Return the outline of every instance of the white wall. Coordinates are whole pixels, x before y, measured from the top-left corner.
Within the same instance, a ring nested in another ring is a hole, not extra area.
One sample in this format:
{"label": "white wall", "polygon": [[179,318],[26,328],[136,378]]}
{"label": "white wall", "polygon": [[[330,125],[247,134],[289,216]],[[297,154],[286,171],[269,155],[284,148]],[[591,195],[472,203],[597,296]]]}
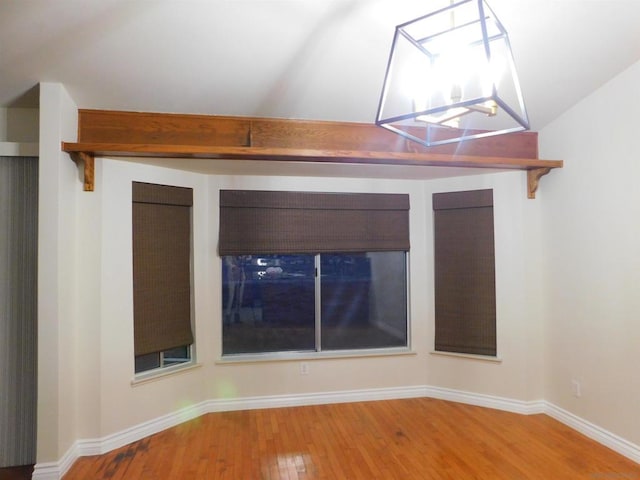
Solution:
{"label": "white wall", "polygon": [[[527,401],[544,398],[545,348],[541,226],[542,200],[527,200],[525,172],[512,172],[436,180],[206,175],[112,159],[96,159],[96,192],[83,192],[81,177],[75,164],[60,149],[60,140],[74,141],[76,133],[77,108],[61,85],[44,83],[41,89],[41,133],[40,238],[38,463],[56,462],[73,450],[74,441],[107,439],[129,429],[210,400],[241,399],[279,395],[305,395],[371,389],[434,386]],[[219,190],[224,188],[323,191],[405,193],[410,195],[410,304],[412,353],[408,355],[309,359],[309,375],[300,375],[299,361],[233,363],[221,362],[221,264],[217,253]],[[192,187],[194,191],[194,268],[196,368],[144,383],[134,383],[131,233],[131,181],[139,181]],[[494,188],[499,363],[432,354],[434,333],[432,234],[432,192]]]}
{"label": "white wall", "polygon": [[[84,193],[77,167],[60,150],[60,140],[75,140],[77,107],[60,84],[41,85],[40,143],[38,463],[58,461],[79,439],[99,439],[206,400],[330,392],[373,388],[430,385],[523,400],[543,398],[636,444],[640,443],[639,321],[640,297],[636,291],[640,282],[640,192],[636,185],[640,166],[634,114],[640,106],[640,97],[632,95],[640,79],[640,62],[587,98],[539,133],[541,158],[563,159],[566,166],[543,177],[536,201],[526,199],[526,174],[515,172],[434,180],[401,180],[256,176],[209,176],[114,160],[96,160],[96,193]],[[221,362],[220,259],[216,256],[219,188],[390,192],[409,193],[411,200],[410,294],[413,356],[310,360],[309,375],[301,376],[297,361],[228,364]],[[198,369],[133,386],[133,337],[131,271],[131,184],[133,180],[190,186],[194,188],[195,307]],[[499,363],[431,354],[434,333],[431,193],[480,188],[494,188]],[[580,381],[582,397],[571,396],[571,379]]]}
{"label": "white wall", "polygon": [[[544,233],[545,287],[548,358],[545,395],[547,400],[636,444],[640,444],[640,320],[640,256],[638,252],[640,244],[640,149],[637,113],[640,108],[640,97],[637,92],[640,81],[640,63],[637,63],[576,105],[540,132],[540,157],[564,159],[566,166],[542,179],[539,193]],[[571,379],[580,381],[582,395],[579,399],[572,396]]]}
{"label": "white wall", "polygon": [[35,108],[0,108],[0,155],[7,156],[38,156],[39,118],[39,110]]}
{"label": "white wall", "polygon": [[82,186],[79,181],[76,167],[60,149],[61,138],[74,139],[77,128],[77,108],[61,84],[42,83],[40,93],[39,214],[38,233],[39,237],[38,254],[38,393],[37,462],[42,463],[57,461],[67,452],[77,438],[75,409],[77,405],[75,375],[77,362],[85,360],[76,358],[75,349],[77,344],[75,307],[76,301],[76,250],[77,245],[76,224],[77,195]]}
{"label": "white wall", "polygon": [[0,108],[0,142],[12,142],[29,143],[38,141],[39,131],[39,109],[33,108]]}
{"label": "white wall", "polygon": [[[269,188],[315,190],[408,192],[416,206],[412,211],[412,241],[416,246],[411,255],[416,266],[412,281],[419,285],[425,261],[422,220],[425,214],[422,187],[419,182],[403,181],[329,179],[315,178],[215,177],[114,160],[97,159],[96,192],[78,196],[77,265],[78,277],[83,279],[78,292],[78,360],[76,370],[78,377],[78,438],[101,438],[207,400],[327,392],[386,387],[401,387],[425,384],[426,339],[424,323],[427,307],[418,295],[413,308],[418,320],[414,340],[417,354],[387,358],[329,359],[310,361],[310,375],[300,376],[298,362],[276,362],[221,364],[221,266],[217,252],[219,188]],[[131,228],[131,181],[141,181],[192,187],[194,191],[194,279],[196,352],[198,368],[145,383],[133,385],[133,330]]]}
{"label": "white wall", "polygon": [[[350,359],[321,359],[310,361],[309,375],[300,376],[298,362],[274,362],[217,366],[218,370],[231,385],[236,395],[243,396],[300,394],[376,388],[387,388],[424,385],[426,380],[427,345],[426,326],[428,308],[423,296],[417,295],[411,299],[411,314],[413,319],[412,344],[415,354],[407,356],[373,357]],[[410,240],[411,244],[410,261],[410,284],[419,285],[425,273],[424,267],[426,258],[424,222],[425,208],[424,194],[421,182],[405,180],[326,178],[284,177],[234,177],[210,177],[211,201],[211,210],[217,219],[219,189],[235,188],[240,189],[399,193],[409,193],[411,206],[410,217]],[[216,318],[214,322],[214,331],[218,340],[221,327],[219,316],[220,294],[220,259],[214,256],[212,290],[216,296]],[[217,244],[218,224],[213,221],[209,234],[214,252]],[[215,346],[214,358],[219,358],[222,352],[219,339]]]}
{"label": "white wall", "polygon": [[[542,396],[542,356],[540,352],[542,325],[537,314],[537,263],[528,261],[530,245],[537,245],[537,203],[526,199],[525,174],[520,172],[439,181],[253,176],[210,176],[115,160],[98,159],[96,163],[96,192],[76,195],[75,266],[78,282],[75,332],[75,363],[69,369],[75,376],[76,439],[103,438],[207,400],[233,399],[431,385],[534,401]],[[404,193],[410,194],[411,249],[410,260],[411,355],[309,360],[309,375],[300,376],[299,361],[221,363],[221,265],[217,252],[219,193],[221,188]],[[194,191],[195,328],[198,368],[134,386],[131,232],[131,181],[141,181],[192,187]],[[431,233],[431,192],[471,188],[495,188],[499,353],[504,361],[496,363],[431,355],[433,343],[433,275]]]}
{"label": "white wall", "polygon": [[540,231],[539,216],[540,209],[538,201],[527,199],[526,175],[523,171],[437,180],[426,182],[426,208],[424,221],[426,225],[427,265],[426,275],[413,290],[412,294],[425,296],[429,302],[428,341],[429,349],[433,344],[433,296],[434,292],[433,275],[432,209],[431,198],[432,193],[492,188],[494,196],[494,219],[496,275],[497,344],[499,363],[437,355],[432,355],[429,359],[427,380],[429,385],[528,401],[543,399],[543,343],[544,325],[540,309],[540,283],[541,273],[538,260]]}
{"label": "white wall", "polygon": [[93,282],[86,282],[83,288],[87,293],[95,297],[95,301],[88,302],[87,307],[94,306],[95,315],[88,311],[86,319],[92,324],[91,331],[87,331],[88,339],[99,337],[97,352],[87,349],[86,354],[93,356],[96,367],[86,369],[87,382],[96,370],[100,373],[99,382],[93,382],[94,386],[99,386],[99,393],[87,388],[87,394],[98,397],[99,403],[95,412],[88,412],[88,417],[93,416],[100,419],[100,423],[82,434],[90,438],[104,436],[205,400],[203,368],[143,384],[131,385],[134,375],[132,263],[132,180],[194,188],[193,224],[194,254],[195,335],[202,340],[197,346],[197,354],[206,358],[206,349],[212,338],[207,324],[212,315],[208,300],[210,296],[206,276],[211,261],[206,236],[209,221],[206,178],[197,174],[150,167],[118,161],[98,159],[100,170],[95,196],[100,198],[87,215],[95,219],[99,248],[92,262]]}

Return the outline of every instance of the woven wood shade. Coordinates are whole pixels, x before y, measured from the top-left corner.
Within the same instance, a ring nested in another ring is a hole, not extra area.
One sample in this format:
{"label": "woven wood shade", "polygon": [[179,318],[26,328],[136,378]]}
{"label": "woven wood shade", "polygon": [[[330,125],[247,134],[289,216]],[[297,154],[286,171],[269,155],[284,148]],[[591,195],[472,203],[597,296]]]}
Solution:
{"label": "woven wood shade", "polygon": [[375,194],[221,190],[220,195],[220,225],[219,252],[220,256],[231,255],[340,252],[409,251],[409,197],[405,194]]}
{"label": "woven wood shade", "polygon": [[191,327],[191,275],[190,270],[192,189],[133,182],[133,266],[134,288],[134,340],[136,356],[162,351],[194,343]]}
{"label": "woven wood shade", "polygon": [[496,340],[495,264],[494,247],[493,194],[492,190],[474,191],[433,194],[434,222],[435,290],[435,350],[440,351],[496,356]]}

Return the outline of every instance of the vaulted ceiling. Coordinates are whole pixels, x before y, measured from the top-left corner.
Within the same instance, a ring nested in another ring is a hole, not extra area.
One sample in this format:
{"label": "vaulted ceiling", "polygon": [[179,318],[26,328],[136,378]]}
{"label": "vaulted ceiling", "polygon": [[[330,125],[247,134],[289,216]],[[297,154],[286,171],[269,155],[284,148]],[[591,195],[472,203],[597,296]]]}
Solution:
{"label": "vaulted ceiling", "polygon": [[[91,108],[373,122],[395,25],[449,4],[446,0],[0,0],[0,107],[38,105],[32,88],[42,81],[63,83],[80,108]],[[509,33],[532,128],[539,130],[588,93],[640,59],[640,0],[487,0]]]}

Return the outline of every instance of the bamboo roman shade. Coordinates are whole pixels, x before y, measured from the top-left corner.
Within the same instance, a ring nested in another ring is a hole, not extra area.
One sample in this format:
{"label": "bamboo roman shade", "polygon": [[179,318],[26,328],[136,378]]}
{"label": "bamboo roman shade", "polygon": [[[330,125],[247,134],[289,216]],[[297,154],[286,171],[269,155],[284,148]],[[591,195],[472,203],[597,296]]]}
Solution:
{"label": "bamboo roman shade", "polygon": [[133,260],[134,300],[134,340],[136,356],[162,351],[194,343],[191,327],[191,275],[190,271],[191,243],[191,208],[193,201],[192,189],[186,188],[133,182]]}
{"label": "bamboo roman shade", "polygon": [[435,289],[435,351],[441,351],[496,356],[496,319],[493,196],[492,189],[460,192],[433,194],[434,224]]}
{"label": "bamboo roman shade", "polygon": [[339,193],[220,190],[220,221],[219,252],[220,256],[229,255],[346,252],[389,251],[409,251],[409,196],[404,194]]}

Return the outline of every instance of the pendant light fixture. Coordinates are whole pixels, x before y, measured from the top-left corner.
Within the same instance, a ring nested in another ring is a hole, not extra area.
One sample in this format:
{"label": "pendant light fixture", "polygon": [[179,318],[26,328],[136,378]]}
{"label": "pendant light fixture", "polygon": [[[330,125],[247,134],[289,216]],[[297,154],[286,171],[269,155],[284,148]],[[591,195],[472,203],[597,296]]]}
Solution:
{"label": "pendant light fixture", "polygon": [[506,30],[484,0],[465,0],[456,2],[452,0],[449,5],[396,27],[377,113],[376,124],[426,146],[432,146],[530,129],[529,123]]}

